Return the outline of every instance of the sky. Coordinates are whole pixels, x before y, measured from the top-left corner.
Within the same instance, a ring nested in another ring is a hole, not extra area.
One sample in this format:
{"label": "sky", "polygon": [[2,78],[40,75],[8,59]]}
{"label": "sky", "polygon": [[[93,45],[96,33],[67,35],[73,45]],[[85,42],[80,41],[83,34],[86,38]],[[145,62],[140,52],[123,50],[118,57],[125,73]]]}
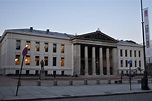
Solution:
{"label": "sky", "polygon": [[[101,32],[102,32],[116,39],[121,40],[132,40],[138,43],[142,43],[141,17],[141,7],[140,0],[0,0],[0,37],[6,29],[17,29],[28,28],[32,27],[37,30],[43,30],[50,29],[50,31],[57,32],[61,32],[75,35],[75,34],[79,35],[95,31],[99,28]],[[147,8],[148,6],[149,14],[150,33],[152,33],[152,12],[152,0],[143,0],[143,8]],[[150,39],[152,39],[152,35],[150,35]]]}

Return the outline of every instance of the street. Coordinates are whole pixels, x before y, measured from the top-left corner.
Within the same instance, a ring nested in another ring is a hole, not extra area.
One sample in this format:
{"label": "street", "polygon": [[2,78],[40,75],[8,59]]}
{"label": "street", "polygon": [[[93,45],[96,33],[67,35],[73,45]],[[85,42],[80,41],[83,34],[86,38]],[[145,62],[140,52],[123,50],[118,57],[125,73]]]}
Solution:
{"label": "street", "polygon": [[56,99],[44,100],[34,100],[37,101],[152,101],[152,95],[151,97],[152,93],[152,92],[150,93],[146,93],[134,94],[120,95],[105,96],[101,96],[89,97],[73,98],[60,99]]}

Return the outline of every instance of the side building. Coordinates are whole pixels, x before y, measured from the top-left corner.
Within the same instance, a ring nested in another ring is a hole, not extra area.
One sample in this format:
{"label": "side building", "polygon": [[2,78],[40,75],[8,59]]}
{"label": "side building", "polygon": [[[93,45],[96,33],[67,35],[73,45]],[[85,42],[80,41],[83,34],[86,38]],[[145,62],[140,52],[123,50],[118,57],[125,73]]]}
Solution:
{"label": "side building", "polygon": [[119,41],[105,34],[99,30],[93,32],[87,33],[80,35],[76,35],[76,36],[64,33],[53,32],[48,29],[46,31],[36,30],[31,27],[28,29],[14,29],[6,30],[1,37],[0,42],[0,73],[5,75],[10,74],[19,74],[21,64],[22,56],[22,51],[26,45],[28,48],[28,53],[25,58],[22,74],[34,74],[38,75],[41,68],[40,61],[43,60],[44,62],[44,69],[46,70],[46,74],[51,74],[55,73],[59,75],[69,75],[74,76],[72,75],[93,76],[114,76],[121,73],[127,74],[129,69],[128,61],[132,59],[132,63],[131,70],[137,70],[137,68],[143,71],[143,54],[142,45],[140,45],[130,41]]}

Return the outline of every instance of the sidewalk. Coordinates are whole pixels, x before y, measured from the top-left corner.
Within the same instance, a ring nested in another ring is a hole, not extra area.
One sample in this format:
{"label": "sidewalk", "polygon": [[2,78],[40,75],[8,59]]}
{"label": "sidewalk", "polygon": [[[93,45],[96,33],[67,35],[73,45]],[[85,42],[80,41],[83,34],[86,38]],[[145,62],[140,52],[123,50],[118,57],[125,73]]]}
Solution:
{"label": "sidewalk", "polygon": [[[132,84],[132,90],[129,90],[129,84],[109,84],[105,85],[99,84],[101,85],[89,85],[71,86],[53,86],[49,87],[43,86],[21,86],[19,87],[18,96],[14,95],[16,94],[16,88],[17,87],[13,86],[0,87],[0,100],[4,100],[6,101],[10,100],[14,101],[21,100],[36,100],[49,99],[73,97],[77,97],[94,96],[105,96],[109,95],[126,94],[137,93],[152,92],[152,90],[140,90],[141,84]],[[152,88],[152,84],[149,84],[149,87]]]}

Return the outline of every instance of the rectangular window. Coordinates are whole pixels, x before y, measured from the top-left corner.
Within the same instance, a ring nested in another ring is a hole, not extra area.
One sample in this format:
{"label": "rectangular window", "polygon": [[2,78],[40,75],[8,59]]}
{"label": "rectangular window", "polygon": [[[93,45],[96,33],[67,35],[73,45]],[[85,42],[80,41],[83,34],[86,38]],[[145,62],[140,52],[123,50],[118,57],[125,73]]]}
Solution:
{"label": "rectangular window", "polygon": [[57,44],[53,44],[53,52],[56,53],[57,48]]}
{"label": "rectangular window", "polygon": [[120,53],[121,58],[123,55],[123,50],[121,48]]}
{"label": "rectangular window", "polygon": [[135,67],[137,67],[137,61],[135,59]]}
{"label": "rectangular window", "polygon": [[40,43],[38,42],[36,42],[35,45],[35,50],[36,52],[39,51],[40,47]]}
{"label": "rectangular window", "polygon": [[64,57],[61,57],[60,63],[61,61],[61,66],[64,66]]}
{"label": "rectangular window", "polygon": [[130,57],[132,57],[132,50],[130,50]]}
{"label": "rectangular window", "polygon": [[134,51],[134,57],[136,57],[136,51]]}
{"label": "rectangular window", "polygon": [[128,67],[128,60],[125,61],[126,67]]}
{"label": "rectangular window", "polygon": [[139,67],[141,67],[141,61],[139,61]]}
{"label": "rectangular window", "polygon": [[20,55],[16,55],[15,59],[15,63],[16,65],[20,65]]}
{"label": "rectangular window", "polygon": [[140,50],[138,53],[138,54],[140,58]]}
{"label": "rectangular window", "polygon": [[48,43],[44,43],[44,52],[48,52]]}
{"label": "rectangular window", "polygon": [[30,45],[31,47],[30,42],[31,41],[26,41],[26,46],[28,49],[29,52],[30,50]]}
{"label": "rectangular window", "polygon": [[25,61],[25,65],[30,65],[30,56],[28,55],[26,55]]}
{"label": "rectangular window", "polygon": [[53,57],[53,66],[56,66],[56,62],[57,58],[55,57]]}
{"label": "rectangular window", "polygon": [[35,56],[35,66],[39,66],[39,60],[40,60],[39,56]]}
{"label": "rectangular window", "polygon": [[16,50],[20,50],[21,46],[21,40],[16,40]]}
{"label": "rectangular window", "polygon": [[123,60],[121,60],[120,63],[121,67],[123,67]]}
{"label": "rectangular window", "polygon": [[125,50],[125,57],[127,57],[127,50]]}
{"label": "rectangular window", "polygon": [[47,66],[48,66],[48,57],[46,55],[44,58],[44,65]]}
{"label": "rectangular window", "polygon": [[64,44],[61,44],[61,53],[64,53]]}

